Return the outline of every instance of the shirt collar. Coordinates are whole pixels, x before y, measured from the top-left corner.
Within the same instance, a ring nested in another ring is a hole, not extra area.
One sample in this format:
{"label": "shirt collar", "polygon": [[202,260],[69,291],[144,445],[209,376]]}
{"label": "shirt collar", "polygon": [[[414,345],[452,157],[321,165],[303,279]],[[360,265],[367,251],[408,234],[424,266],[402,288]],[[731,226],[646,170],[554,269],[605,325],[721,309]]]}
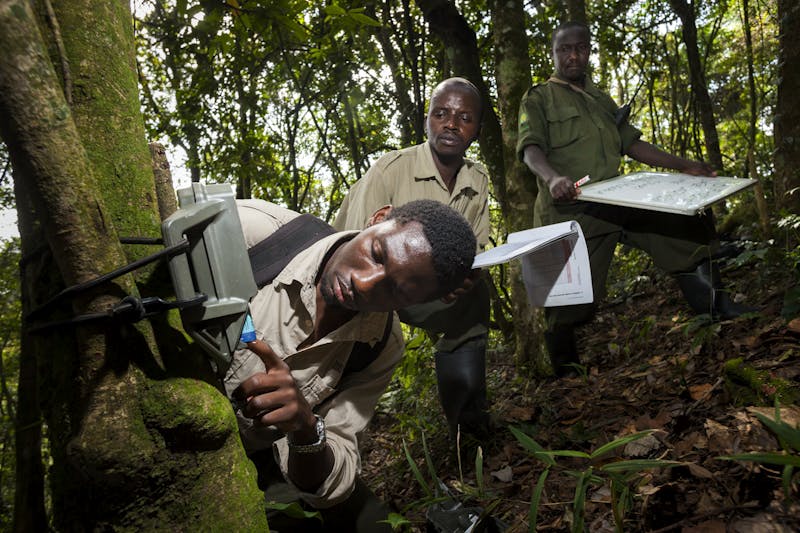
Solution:
{"label": "shirt collar", "polygon": [[[443,189],[448,190],[434,162],[433,155],[428,141],[414,147],[417,154],[413,171],[413,178],[417,181],[421,181],[435,179]],[[456,176],[456,181],[452,195],[454,196],[468,188],[476,192],[480,189],[478,169],[474,162],[465,157],[463,165],[459,170]]]}

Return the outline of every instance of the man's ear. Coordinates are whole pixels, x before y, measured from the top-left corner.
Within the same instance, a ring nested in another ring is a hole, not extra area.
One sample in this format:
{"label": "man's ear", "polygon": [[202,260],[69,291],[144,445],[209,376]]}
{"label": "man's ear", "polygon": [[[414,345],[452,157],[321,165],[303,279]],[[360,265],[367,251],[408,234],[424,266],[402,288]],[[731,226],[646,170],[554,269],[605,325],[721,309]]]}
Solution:
{"label": "man's ear", "polygon": [[367,222],[367,228],[375,224],[382,222],[389,214],[393,209],[392,205],[385,205],[373,213]]}

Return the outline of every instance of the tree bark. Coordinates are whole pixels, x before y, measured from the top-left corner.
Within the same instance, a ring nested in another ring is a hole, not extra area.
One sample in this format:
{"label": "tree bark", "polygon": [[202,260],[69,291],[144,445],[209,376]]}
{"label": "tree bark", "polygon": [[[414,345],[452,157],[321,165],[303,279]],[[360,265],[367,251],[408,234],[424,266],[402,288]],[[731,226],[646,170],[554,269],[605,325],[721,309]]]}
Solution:
{"label": "tree bark", "polygon": [[[54,523],[59,530],[151,529],[183,529],[189,524],[204,529],[266,528],[260,493],[255,486],[253,471],[238,440],[236,424],[228,401],[208,384],[175,375],[177,368],[189,374],[186,364],[171,364],[173,353],[160,359],[156,342],[190,360],[193,353],[176,329],[171,337],[155,335],[150,328],[108,323],[59,329],[40,336],[47,344],[37,350],[42,397],[53,458],[51,471]],[[125,3],[62,2],[53,5],[71,66],[76,114],[69,109],[28,0],[1,0],[0,9],[0,129],[14,168],[17,197],[29,200],[17,205],[32,221],[21,235],[24,250],[44,245],[43,259],[50,253],[57,268],[47,269],[69,286],[89,280],[128,262],[117,237],[117,226],[136,235],[158,234],[158,222],[152,172],[137,99],[130,11]],[[126,294],[139,294],[131,275],[75,298],[63,315],[104,312]],[[31,298],[36,305],[52,294],[52,285],[37,283]],[[23,329],[55,318],[45,311],[23,321]],[[40,227],[45,242],[30,242]]]}
{"label": "tree bark", "polygon": [[[536,179],[526,166],[516,156],[519,104],[531,83],[531,68],[528,53],[528,39],[525,27],[525,14],[522,0],[495,0],[492,5],[492,20],[495,55],[498,112],[503,128],[503,154],[508,196],[503,214],[510,232],[528,229],[533,225],[533,207],[536,196]],[[510,276],[512,283],[513,326],[516,340],[515,359],[520,363],[531,368],[544,367],[542,344],[543,327],[541,313],[529,306],[519,267],[519,262],[513,262],[510,266]]]}
{"label": "tree bark", "polygon": [[800,71],[797,67],[800,57],[800,5],[794,0],[778,0],[779,40],[779,68],[776,109],[774,121],[775,150],[774,161],[775,166],[774,191],[776,203],[778,207],[792,213],[800,213],[800,156],[800,105],[798,105],[798,94],[800,94]]}
{"label": "tree bark", "polygon": [[696,100],[704,136],[708,160],[719,171],[723,171],[723,164],[712,104],[705,78],[704,68],[701,61],[697,41],[696,16],[692,5],[683,0],[670,0],[670,4],[682,23],[682,37],[686,50],[690,73],[692,91]]}

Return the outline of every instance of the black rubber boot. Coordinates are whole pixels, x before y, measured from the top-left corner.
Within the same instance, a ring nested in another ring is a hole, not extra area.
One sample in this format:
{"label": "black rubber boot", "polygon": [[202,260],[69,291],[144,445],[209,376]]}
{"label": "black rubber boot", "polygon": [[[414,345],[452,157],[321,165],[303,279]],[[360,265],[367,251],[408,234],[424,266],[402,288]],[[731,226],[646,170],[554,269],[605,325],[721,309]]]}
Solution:
{"label": "black rubber boot", "polygon": [[440,402],[446,417],[451,437],[455,437],[459,431],[469,434],[479,439],[487,436],[490,430],[490,418],[488,412],[488,403],[486,395],[486,366],[485,362],[486,346],[486,335],[482,335],[467,342],[451,352],[437,351],[435,355],[435,364]]}
{"label": "black rubber boot", "polygon": [[690,307],[696,312],[710,314],[713,318],[728,319],[737,317],[743,314],[758,311],[756,308],[736,303],[730,298],[730,294],[723,288],[718,265],[709,261],[705,261],[690,272],[676,274],[676,279]]}
{"label": "black rubber boot", "polygon": [[545,332],[544,336],[545,342],[554,372],[557,377],[564,377],[577,375],[577,371],[573,364],[580,364],[576,343],[574,329],[572,326],[557,326],[553,330]]}

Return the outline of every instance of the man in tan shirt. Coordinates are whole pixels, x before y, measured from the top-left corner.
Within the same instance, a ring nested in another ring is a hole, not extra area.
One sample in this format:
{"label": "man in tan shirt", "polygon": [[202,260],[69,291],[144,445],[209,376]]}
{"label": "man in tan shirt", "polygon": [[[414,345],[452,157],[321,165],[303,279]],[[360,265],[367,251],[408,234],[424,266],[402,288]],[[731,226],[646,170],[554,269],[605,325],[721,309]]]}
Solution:
{"label": "man in tan shirt", "polygon": [[[393,310],[439,298],[453,298],[470,274],[476,244],[470,227],[459,214],[439,202],[414,202],[393,210],[389,205],[375,212],[366,230],[333,233],[296,255],[272,282],[262,287],[249,303],[257,340],[236,352],[225,379],[225,390],[235,402],[243,442],[250,457],[275,458],[273,472],[259,471],[261,483],[268,489],[285,478],[295,495],[317,509],[347,510],[325,518],[331,525],[343,518],[370,523],[339,525],[353,531],[363,526],[370,531],[378,530],[371,518],[353,507],[352,494],[366,488],[357,486],[360,467],[358,441],[404,350],[398,321],[391,318]],[[252,247],[299,214],[260,200],[239,200],[238,209],[248,247]],[[357,342],[370,344],[376,351],[362,368],[351,370],[348,361]]]}
{"label": "man in tan shirt", "polygon": [[[426,123],[428,141],[419,145],[387,153],[371,166],[364,177],[352,186],[333,224],[337,230],[364,228],[371,213],[385,204],[400,206],[410,201],[423,198],[433,199],[449,205],[464,216],[471,226],[480,249],[487,245],[490,227],[488,206],[489,186],[488,174],[483,166],[464,157],[466,151],[479,134],[482,114],[482,103],[480,94],[473,84],[462,78],[450,78],[440,83],[432,92]],[[473,289],[451,304],[435,302],[403,309],[398,313],[403,322],[422,328],[437,338],[435,360],[440,400],[452,435],[459,430],[481,437],[488,430],[489,420],[487,409],[485,369],[485,355],[489,318],[489,292],[485,281],[478,279]]]}

